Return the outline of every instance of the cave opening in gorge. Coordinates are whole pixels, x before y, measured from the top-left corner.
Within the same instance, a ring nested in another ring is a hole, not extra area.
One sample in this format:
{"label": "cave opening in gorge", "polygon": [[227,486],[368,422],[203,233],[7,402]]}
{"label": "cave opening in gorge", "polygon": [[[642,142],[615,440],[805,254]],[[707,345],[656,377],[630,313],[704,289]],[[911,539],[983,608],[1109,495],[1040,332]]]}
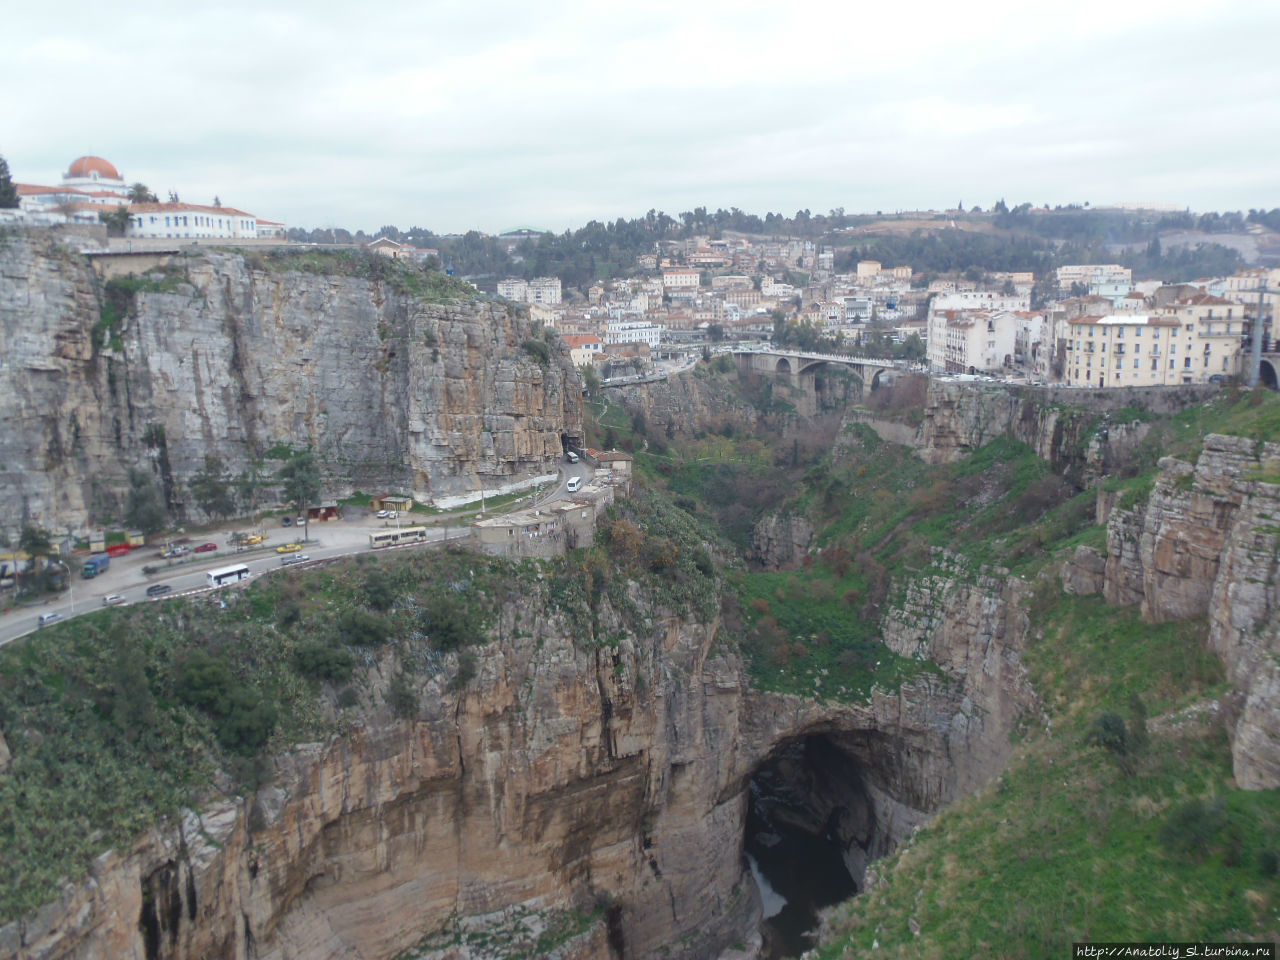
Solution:
{"label": "cave opening in gorge", "polygon": [[887,845],[878,824],[872,793],[868,791],[859,760],[828,734],[813,734],[784,743],[757,769],[750,782],[743,852],[760,891],[764,917],[760,928],[764,943],[763,957],[773,960],[795,957],[814,945],[819,909],[852,897],[859,889],[867,862],[885,852]]}

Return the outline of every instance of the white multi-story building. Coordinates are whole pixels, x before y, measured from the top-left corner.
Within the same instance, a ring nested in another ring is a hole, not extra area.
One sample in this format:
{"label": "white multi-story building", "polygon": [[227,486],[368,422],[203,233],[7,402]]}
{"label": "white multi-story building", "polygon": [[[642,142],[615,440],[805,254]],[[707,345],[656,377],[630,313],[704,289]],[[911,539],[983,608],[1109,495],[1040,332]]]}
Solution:
{"label": "white multi-story building", "polygon": [[932,311],[982,309],[993,311],[1030,311],[1030,294],[1021,294],[1005,295],[997,291],[985,290],[959,290],[935,298],[929,307]]}
{"label": "white multi-story building", "polygon": [[937,372],[968,373],[996,372],[1013,363],[1017,346],[1018,316],[1012,312],[975,309],[930,312],[927,348],[931,369]]}
{"label": "white multi-story building", "polygon": [[560,303],[562,299],[561,294],[561,280],[556,277],[541,277],[527,281],[520,278],[507,278],[497,283],[497,295],[516,302],[547,305]]}
{"label": "white multi-story building", "polygon": [[637,343],[645,343],[652,349],[656,349],[660,343],[663,326],[647,321],[627,320],[617,319],[609,322],[605,336],[606,345]]}
{"label": "white multi-story building", "polygon": [[1132,287],[1132,270],[1117,264],[1064,265],[1056,269],[1056,278],[1060,289],[1067,290],[1074,284],[1079,284],[1087,288],[1096,285],[1100,287],[1107,285],[1124,285],[1126,290]]}
{"label": "white multi-story building", "polygon": [[257,218],[251,214],[229,207],[200,205],[177,202],[173,203],[138,203],[129,205],[130,225],[126,231],[126,236],[148,238],[217,239],[257,239]]}
{"label": "white multi-story building", "polygon": [[560,303],[562,299],[562,289],[561,280],[557,277],[540,277],[529,281],[527,289],[527,302],[546,305]]}
{"label": "white multi-story building", "polygon": [[526,302],[528,295],[528,283],[522,278],[507,278],[498,282],[497,291],[498,296],[517,302]]}

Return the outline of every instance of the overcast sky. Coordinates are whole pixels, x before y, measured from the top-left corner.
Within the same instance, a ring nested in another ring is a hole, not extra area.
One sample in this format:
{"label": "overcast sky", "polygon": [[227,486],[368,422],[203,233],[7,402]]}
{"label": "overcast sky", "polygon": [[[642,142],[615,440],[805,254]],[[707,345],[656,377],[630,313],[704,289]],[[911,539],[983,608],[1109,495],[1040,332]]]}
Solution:
{"label": "overcast sky", "polygon": [[0,80],[0,151],[18,182],[56,183],[72,158],[94,153],[114,162],[126,180],[201,203],[213,199],[295,226],[424,226],[439,232],[531,226],[560,230],[594,220],[731,205],[756,213],[843,208],[850,212],[990,204],[1151,201],[1210,211],[1280,205],[1280,1],[1128,0],[929,2],[557,2],[223,2],[215,4],[20,0],[5,4]]}

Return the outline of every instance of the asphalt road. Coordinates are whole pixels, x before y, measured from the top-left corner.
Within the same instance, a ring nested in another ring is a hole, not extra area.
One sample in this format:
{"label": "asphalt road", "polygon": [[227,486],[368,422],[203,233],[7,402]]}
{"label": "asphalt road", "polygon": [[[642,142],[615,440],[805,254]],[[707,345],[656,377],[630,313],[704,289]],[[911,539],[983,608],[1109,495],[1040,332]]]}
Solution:
{"label": "asphalt road", "polygon": [[[227,543],[228,531],[191,537],[193,546],[210,541],[218,546],[215,551],[191,555],[178,562],[159,559],[159,548],[149,547],[112,560],[108,571],[90,580],[81,579],[79,570],[72,570],[70,591],[42,605],[16,608],[0,615],[0,646],[37,629],[39,616],[56,612],[64,619],[103,608],[103,598],[110,595],[123,595],[126,604],[163,601],[192,591],[208,589],[207,571],[243,562],[249,566],[253,578],[286,568],[275,548],[286,543],[299,543],[312,562],[369,551],[369,535],[398,525],[433,524],[431,520],[410,516],[384,521],[362,514],[359,518],[310,524],[311,539],[303,544],[300,527],[266,527],[267,540],[263,547],[239,552]],[[566,487],[569,477],[579,476],[585,485],[594,472],[586,463],[572,464],[562,460],[558,485],[538,500],[538,504],[571,496]],[[389,549],[414,549],[470,536],[470,525],[448,526],[444,518],[441,526],[432,529],[426,543]],[[172,591],[158,598],[148,598],[146,588],[161,583],[170,585]],[[151,565],[161,568],[153,575],[144,575],[141,567]],[[530,506],[502,507],[494,515]]]}

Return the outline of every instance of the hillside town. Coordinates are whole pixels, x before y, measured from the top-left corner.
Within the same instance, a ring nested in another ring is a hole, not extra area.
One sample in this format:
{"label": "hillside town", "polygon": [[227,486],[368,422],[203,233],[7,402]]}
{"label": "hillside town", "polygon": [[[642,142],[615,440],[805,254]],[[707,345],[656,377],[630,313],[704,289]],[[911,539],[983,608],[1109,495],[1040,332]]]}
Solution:
{"label": "hillside town", "polygon": [[[569,288],[559,276],[464,278],[508,301],[526,305],[531,317],[564,337],[575,363],[602,381],[652,372],[652,362],[722,343],[762,341],[814,351],[892,358],[939,375],[985,376],[1102,389],[1215,382],[1243,375],[1256,315],[1263,315],[1262,353],[1276,346],[1270,326],[1280,295],[1280,267],[1256,267],[1221,276],[1179,278],[1176,282],[1134,278],[1132,269],[1117,263],[1062,264],[1047,276],[1028,271],[962,271],[924,276],[910,264],[861,259],[842,272],[835,269],[841,250],[838,236],[821,240],[720,231],[661,241],[636,256],[626,275]],[[0,211],[0,221],[42,226],[108,226],[107,247],[126,250],[214,243],[291,245],[286,226],[214,200],[209,204],[188,203],[173,195],[162,203],[140,183],[129,184],[113,163],[95,155],[72,160],[57,186],[15,182],[19,207]],[[453,272],[439,248],[414,245],[408,238],[337,231],[340,237],[379,255]],[[521,228],[494,238],[514,263],[543,232]],[[1277,370],[1263,359],[1261,377],[1274,387]]]}

